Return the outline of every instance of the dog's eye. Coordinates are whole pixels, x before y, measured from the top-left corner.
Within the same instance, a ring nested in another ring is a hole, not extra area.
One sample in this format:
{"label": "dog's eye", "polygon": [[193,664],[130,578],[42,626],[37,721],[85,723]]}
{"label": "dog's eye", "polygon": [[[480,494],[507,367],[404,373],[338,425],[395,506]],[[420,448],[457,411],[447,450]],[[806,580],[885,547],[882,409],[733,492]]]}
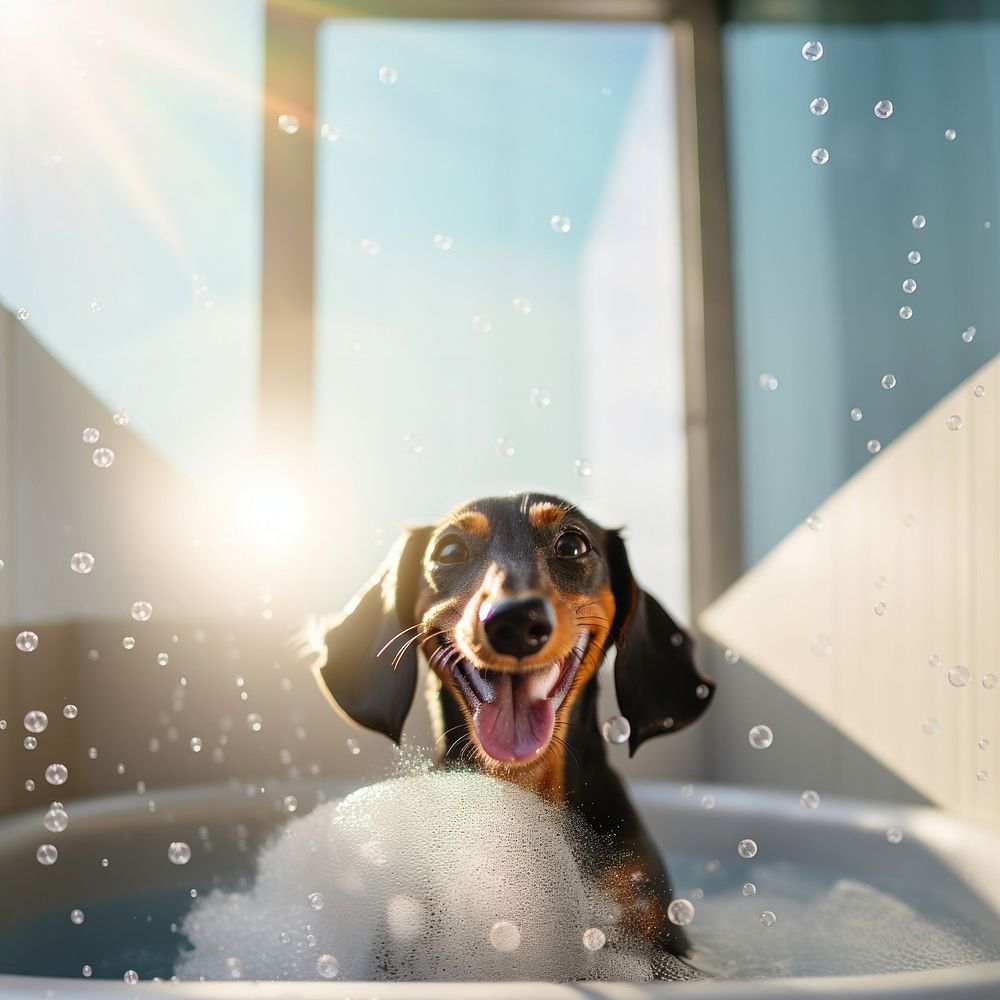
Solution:
{"label": "dog's eye", "polygon": [[438,542],[432,556],[432,561],[444,564],[451,564],[466,561],[469,557],[469,551],[465,543],[459,538],[452,536],[447,536]]}
{"label": "dog's eye", "polygon": [[590,546],[587,540],[581,533],[574,531],[566,531],[555,541],[555,552],[561,558],[577,558],[590,551]]}

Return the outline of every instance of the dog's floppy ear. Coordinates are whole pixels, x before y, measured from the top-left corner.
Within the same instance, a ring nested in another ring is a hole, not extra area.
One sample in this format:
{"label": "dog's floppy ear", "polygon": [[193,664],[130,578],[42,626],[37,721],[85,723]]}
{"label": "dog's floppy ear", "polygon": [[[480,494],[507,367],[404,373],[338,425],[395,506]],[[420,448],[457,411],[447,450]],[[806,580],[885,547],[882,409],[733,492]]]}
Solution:
{"label": "dog's floppy ear", "polygon": [[[424,551],[432,529],[425,527],[412,530],[396,542],[376,574],[346,607],[325,636],[326,661],[318,672],[336,707],[356,723],[387,735],[398,744],[401,738],[403,723],[413,701],[417,676],[416,634],[411,628],[415,623],[415,607]],[[402,629],[410,629],[394,643],[390,642]],[[411,639],[403,653],[398,652]]]}
{"label": "dog's floppy ear", "polygon": [[707,708],[715,688],[715,684],[698,673],[694,664],[692,638],[679,628],[655,599],[638,587],[630,568],[624,543],[617,531],[607,531],[606,536],[607,558],[616,608],[612,636],[618,647],[615,665],[615,684],[619,708],[630,724],[629,750],[631,756],[646,739],[659,734],[678,731],[696,720]]}

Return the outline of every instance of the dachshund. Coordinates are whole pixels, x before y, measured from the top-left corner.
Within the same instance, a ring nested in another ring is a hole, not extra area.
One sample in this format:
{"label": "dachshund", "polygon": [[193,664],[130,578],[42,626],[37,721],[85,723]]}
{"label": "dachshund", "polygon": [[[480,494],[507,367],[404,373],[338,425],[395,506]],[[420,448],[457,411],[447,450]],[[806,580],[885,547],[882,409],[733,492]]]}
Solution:
{"label": "dachshund", "polygon": [[620,531],[602,529],[574,506],[552,495],[528,493],[473,501],[455,509],[435,526],[414,528],[398,541],[381,567],[325,634],[326,656],[315,669],[334,706],[354,722],[387,735],[398,744],[417,687],[417,648],[426,657],[432,714],[443,766],[472,766],[573,810],[609,845],[595,874],[622,911],[622,924],[682,959],[689,952],[685,931],[667,918],[672,889],[665,865],[627,796],[622,780],[609,766],[597,716],[597,671],[613,644],[617,647],[614,674],[619,709],[630,724],[629,755],[650,737],[680,730],[699,718],[711,700],[715,685],[695,670],[691,639],[634,580]]}

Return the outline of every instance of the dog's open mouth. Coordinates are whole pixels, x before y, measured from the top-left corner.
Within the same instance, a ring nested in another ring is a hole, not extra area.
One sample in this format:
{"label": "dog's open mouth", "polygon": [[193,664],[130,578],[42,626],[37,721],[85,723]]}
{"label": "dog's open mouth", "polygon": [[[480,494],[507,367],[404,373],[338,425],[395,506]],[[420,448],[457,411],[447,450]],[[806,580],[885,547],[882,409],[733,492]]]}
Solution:
{"label": "dog's open mouth", "polygon": [[589,634],[584,632],[563,660],[520,672],[480,669],[463,658],[452,657],[448,666],[469,707],[479,741],[484,751],[493,759],[505,762],[526,762],[543,750],[552,738],[556,714],[566,697],[582,662],[589,642]]}

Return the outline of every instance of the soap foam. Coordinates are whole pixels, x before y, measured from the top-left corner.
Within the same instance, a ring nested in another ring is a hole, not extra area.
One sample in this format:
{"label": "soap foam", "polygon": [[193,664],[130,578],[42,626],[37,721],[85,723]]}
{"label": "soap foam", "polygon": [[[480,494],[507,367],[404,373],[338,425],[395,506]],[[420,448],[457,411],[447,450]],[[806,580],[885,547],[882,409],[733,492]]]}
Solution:
{"label": "soap foam", "polygon": [[[195,905],[181,927],[194,949],[181,956],[175,972],[183,979],[319,979],[335,967],[340,980],[631,980],[702,978],[685,964],[616,927],[617,907],[586,873],[587,851],[594,850],[593,835],[567,812],[514,785],[478,773],[425,770],[363,788],[340,802],[318,806],[308,816],[292,819],[260,854],[255,885],[246,893],[213,892]],[[608,942],[595,952],[584,945],[584,932],[591,928],[602,930]],[[322,908],[315,909],[316,893],[322,893]]]}

